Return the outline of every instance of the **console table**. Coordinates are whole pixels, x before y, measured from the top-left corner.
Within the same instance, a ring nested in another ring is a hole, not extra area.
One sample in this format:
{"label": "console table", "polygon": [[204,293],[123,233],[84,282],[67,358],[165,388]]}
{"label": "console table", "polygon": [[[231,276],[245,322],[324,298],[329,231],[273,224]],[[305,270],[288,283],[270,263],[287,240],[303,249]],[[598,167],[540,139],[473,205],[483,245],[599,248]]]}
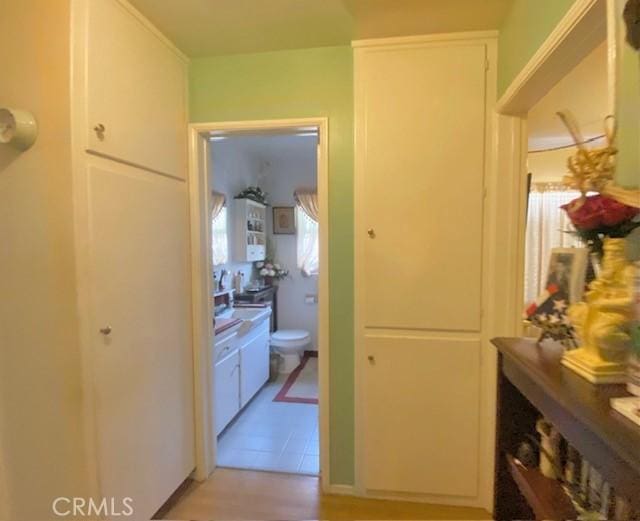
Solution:
{"label": "console table", "polygon": [[497,338],[492,341],[499,352],[495,492],[495,515],[498,520],[527,519],[575,519],[573,507],[564,494],[559,482],[545,478],[536,470],[517,466],[512,457],[527,434],[535,434],[535,421],[543,415],[562,435],[602,476],[621,496],[625,497],[636,511],[640,511],[640,427],[611,409],[608,401],[613,397],[629,396],[623,385],[595,386],[561,365],[563,349],[559,344],[551,343],[541,347],[533,339]]}

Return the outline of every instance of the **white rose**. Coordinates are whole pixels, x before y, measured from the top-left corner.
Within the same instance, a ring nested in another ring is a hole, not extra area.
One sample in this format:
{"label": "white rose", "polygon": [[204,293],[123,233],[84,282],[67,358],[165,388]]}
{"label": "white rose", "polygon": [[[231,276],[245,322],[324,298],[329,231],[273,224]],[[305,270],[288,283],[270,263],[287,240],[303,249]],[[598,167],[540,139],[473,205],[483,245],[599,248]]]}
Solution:
{"label": "white rose", "polygon": [[274,268],[277,270],[280,270],[281,268],[279,264],[274,264]]}
{"label": "white rose", "polygon": [[275,270],[270,270],[269,272],[269,276],[273,276],[272,277],[276,275],[276,274]]}
{"label": "white rose", "polygon": [[265,276],[269,275],[269,270],[266,269],[266,268],[262,268],[264,269],[261,269],[259,273],[260,273],[261,276]]}

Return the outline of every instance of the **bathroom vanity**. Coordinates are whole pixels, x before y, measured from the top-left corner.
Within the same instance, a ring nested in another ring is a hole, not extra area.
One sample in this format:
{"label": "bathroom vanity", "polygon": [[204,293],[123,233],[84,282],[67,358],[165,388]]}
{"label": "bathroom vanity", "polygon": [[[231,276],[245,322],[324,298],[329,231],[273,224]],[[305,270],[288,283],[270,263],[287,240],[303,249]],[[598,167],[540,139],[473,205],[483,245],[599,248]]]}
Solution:
{"label": "bathroom vanity", "polygon": [[218,436],[230,422],[261,388],[269,379],[269,344],[271,307],[258,307],[235,309],[231,318],[217,320],[213,350],[214,390],[213,395],[215,431]]}
{"label": "bathroom vanity", "polygon": [[269,304],[272,310],[271,321],[271,332],[278,330],[277,317],[277,296],[278,286],[270,286],[262,288],[258,291],[251,291],[245,290],[244,292],[236,294],[234,298],[236,303],[249,304]]}

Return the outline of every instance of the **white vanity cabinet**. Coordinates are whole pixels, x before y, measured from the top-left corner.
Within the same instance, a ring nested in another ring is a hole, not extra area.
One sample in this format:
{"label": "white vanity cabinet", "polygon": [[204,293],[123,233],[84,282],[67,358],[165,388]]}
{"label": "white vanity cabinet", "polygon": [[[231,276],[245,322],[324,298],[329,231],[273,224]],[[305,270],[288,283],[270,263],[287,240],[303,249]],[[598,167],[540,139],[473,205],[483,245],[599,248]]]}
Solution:
{"label": "white vanity cabinet", "polygon": [[262,387],[267,381],[269,377],[269,322],[268,317],[253,331],[251,337],[242,343],[240,350],[240,363],[241,371],[240,394],[240,406],[244,407],[251,399]]}
{"label": "white vanity cabinet", "polygon": [[239,352],[236,348],[233,353],[227,356],[215,364],[214,380],[214,384],[216,435],[218,435],[235,416],[240,410],[239,392],[240,380],[240,359]]}
{"label": "white vanity cabinet", "polygon": [[270,309],[258,311],[258,317],[247,321],[236,329],[230,332],[224,333],[214,346],[214,381],[213,392],[215,431],[218,436],[237,414],[249,402],[268,380],[269,376],[269,325]]}

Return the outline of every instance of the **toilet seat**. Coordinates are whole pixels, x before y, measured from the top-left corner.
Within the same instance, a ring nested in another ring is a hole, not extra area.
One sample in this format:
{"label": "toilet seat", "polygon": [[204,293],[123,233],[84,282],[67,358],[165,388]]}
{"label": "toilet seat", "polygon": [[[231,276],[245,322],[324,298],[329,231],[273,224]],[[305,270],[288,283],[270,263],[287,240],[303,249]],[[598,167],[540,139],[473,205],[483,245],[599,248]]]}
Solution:
{"label": "toilet seat", "polygon": [[287,348],[298,348],[306,346],[310,341],[310,332],[303,330],[278,330],[271,335],[271,345],[276,348],[280,347]]}

